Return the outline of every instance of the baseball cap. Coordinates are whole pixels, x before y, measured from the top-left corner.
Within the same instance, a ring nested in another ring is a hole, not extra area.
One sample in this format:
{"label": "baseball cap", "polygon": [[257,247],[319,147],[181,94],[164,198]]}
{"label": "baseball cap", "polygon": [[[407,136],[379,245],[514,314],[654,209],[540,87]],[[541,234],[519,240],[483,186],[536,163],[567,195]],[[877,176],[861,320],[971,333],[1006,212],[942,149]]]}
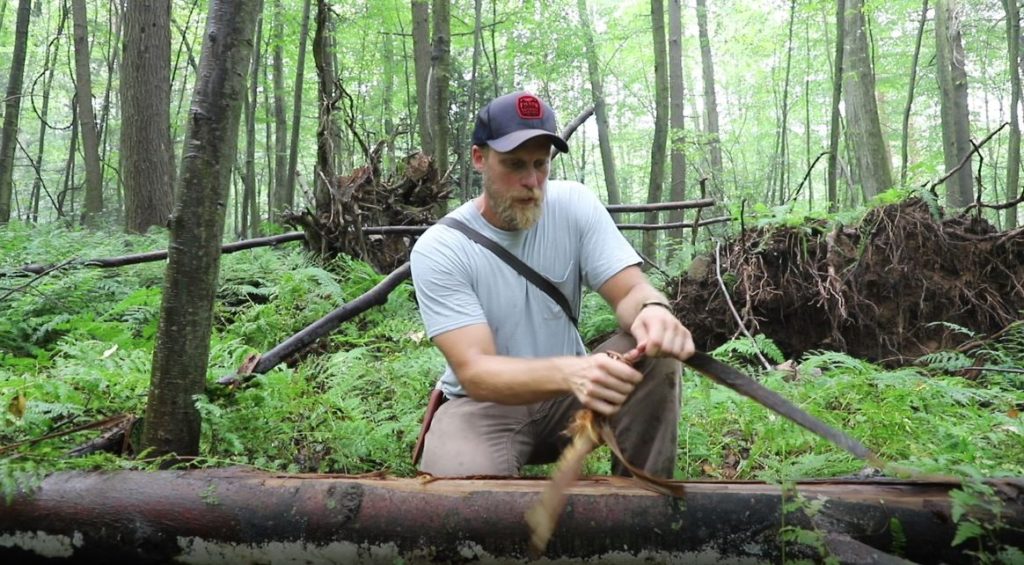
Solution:
{"label": "baseball cap", "polygon": [[504,95],[494,99],[478,112],[472,139],[473,145],[488,146],[500,152],[508,152],[530,139],[539,136],[546,136],[560,152],[568,153],[568,145],[556,132],[556,122],[555,113],[548,104],[529,92],[521,91]]}

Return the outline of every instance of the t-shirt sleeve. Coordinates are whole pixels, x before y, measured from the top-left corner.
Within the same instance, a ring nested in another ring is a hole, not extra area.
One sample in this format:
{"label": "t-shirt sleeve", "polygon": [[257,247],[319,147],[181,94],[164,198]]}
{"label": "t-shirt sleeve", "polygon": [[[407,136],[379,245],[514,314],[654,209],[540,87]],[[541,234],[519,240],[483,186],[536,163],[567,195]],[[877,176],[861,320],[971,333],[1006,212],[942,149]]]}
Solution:
{"label": "t-shirt sleeve", "polygon": [[599,289],[607,280],[627,267],[641,264],[642,260],[625,237],[620,232],[603,204],[586,187],[576,192],[580,197],[577,207],[581,214],[581,231],[580,236],[582,277],[585,285],[594,290]]}
{"label": "t-shirt sleeve", "polygon": [[[424,236],[416,245],[411,254],[411,266],[413,282],[420,313],[429,338],[465,326],[487,322],[480,302],[472,286],[472,279],[466,260],[450,245],[443,245],[443,237],[429,237]],[[430,234],[436,236],[444,234]]]}

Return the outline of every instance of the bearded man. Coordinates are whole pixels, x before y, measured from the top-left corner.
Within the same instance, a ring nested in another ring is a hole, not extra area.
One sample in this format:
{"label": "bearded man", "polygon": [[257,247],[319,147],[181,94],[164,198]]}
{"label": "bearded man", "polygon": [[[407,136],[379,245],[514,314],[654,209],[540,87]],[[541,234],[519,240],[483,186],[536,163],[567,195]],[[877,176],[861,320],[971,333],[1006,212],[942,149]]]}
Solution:
{"label": "bearded man", "polygon": [[[428,425],[419,470],[437,476],[519,476],[523,465],[555,461],[570,439],[562,433],[575,412],[583,407],[608,417],[627,461],[651,475],[671,479],[675,467],[680,407],[680,362],[694,353],[693,338],[672,312],[666,297],[651,285],[639,267],[641,259],[617,229],[601,202],[580,182],[548,181],[551,149],[568,152],[568,144],[556,134],[555,114],[548,104],[529,92],[516,92],[496,98],[478,112],[473,135],[472,164],[482,176],[483,193],[447,215],[485,236],[549,280],[569,302],[563,306],[505,261],[449,224],[432,226],[418,241],[411,254],[412,273],[418,304],[429,337],[445,356],[447,366],[436,387],[445,398]],[[584,285],[598,292],[615,312],[621,331],[588,354],[575,325]],[[626,469],[615,460],[612,473],[627,474]]]}

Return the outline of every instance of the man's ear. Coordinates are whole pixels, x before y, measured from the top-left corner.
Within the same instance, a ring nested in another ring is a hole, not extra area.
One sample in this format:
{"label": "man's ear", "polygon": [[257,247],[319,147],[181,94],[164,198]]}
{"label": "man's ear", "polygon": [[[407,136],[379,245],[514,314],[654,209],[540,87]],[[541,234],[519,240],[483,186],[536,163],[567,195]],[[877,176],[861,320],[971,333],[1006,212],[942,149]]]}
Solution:
{"label": "man's ear", "polygon": [[487,148],[476,145],[473,145],[471,151],[472,162],[474,167],[478,172],[483,170],[487,154]]}

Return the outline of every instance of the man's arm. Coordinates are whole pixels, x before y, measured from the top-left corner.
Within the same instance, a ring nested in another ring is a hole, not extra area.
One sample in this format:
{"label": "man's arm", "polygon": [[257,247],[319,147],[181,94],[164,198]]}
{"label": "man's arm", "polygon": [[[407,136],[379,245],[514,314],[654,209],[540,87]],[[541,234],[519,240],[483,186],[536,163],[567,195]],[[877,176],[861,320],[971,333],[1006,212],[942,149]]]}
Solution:
{"label": "man's arm", "polygon": [[688,358],[696,351],[690,332],[675,316],[669,307],[669,301],[663,294],[653,287],[639,267],[630,265],[610,278],[597,290],[615,311],[620,327],[631,334],[637,342],[637,352],[654,357],[673,357],[683,361]]}
{"label": "man's arm", "polygon": [[474,324],[439,334],[433,340],[443,354],[469,396],[475,400],[496,402],[502,404],[528,404],[571,393],[575,395],[585,407],[607,416],[614,415],[636,385],[643,378],[641,374],[628,365],[602,354],[581,357],[569,356],[529,359],[497,355],[491,331],[487,324]]}

